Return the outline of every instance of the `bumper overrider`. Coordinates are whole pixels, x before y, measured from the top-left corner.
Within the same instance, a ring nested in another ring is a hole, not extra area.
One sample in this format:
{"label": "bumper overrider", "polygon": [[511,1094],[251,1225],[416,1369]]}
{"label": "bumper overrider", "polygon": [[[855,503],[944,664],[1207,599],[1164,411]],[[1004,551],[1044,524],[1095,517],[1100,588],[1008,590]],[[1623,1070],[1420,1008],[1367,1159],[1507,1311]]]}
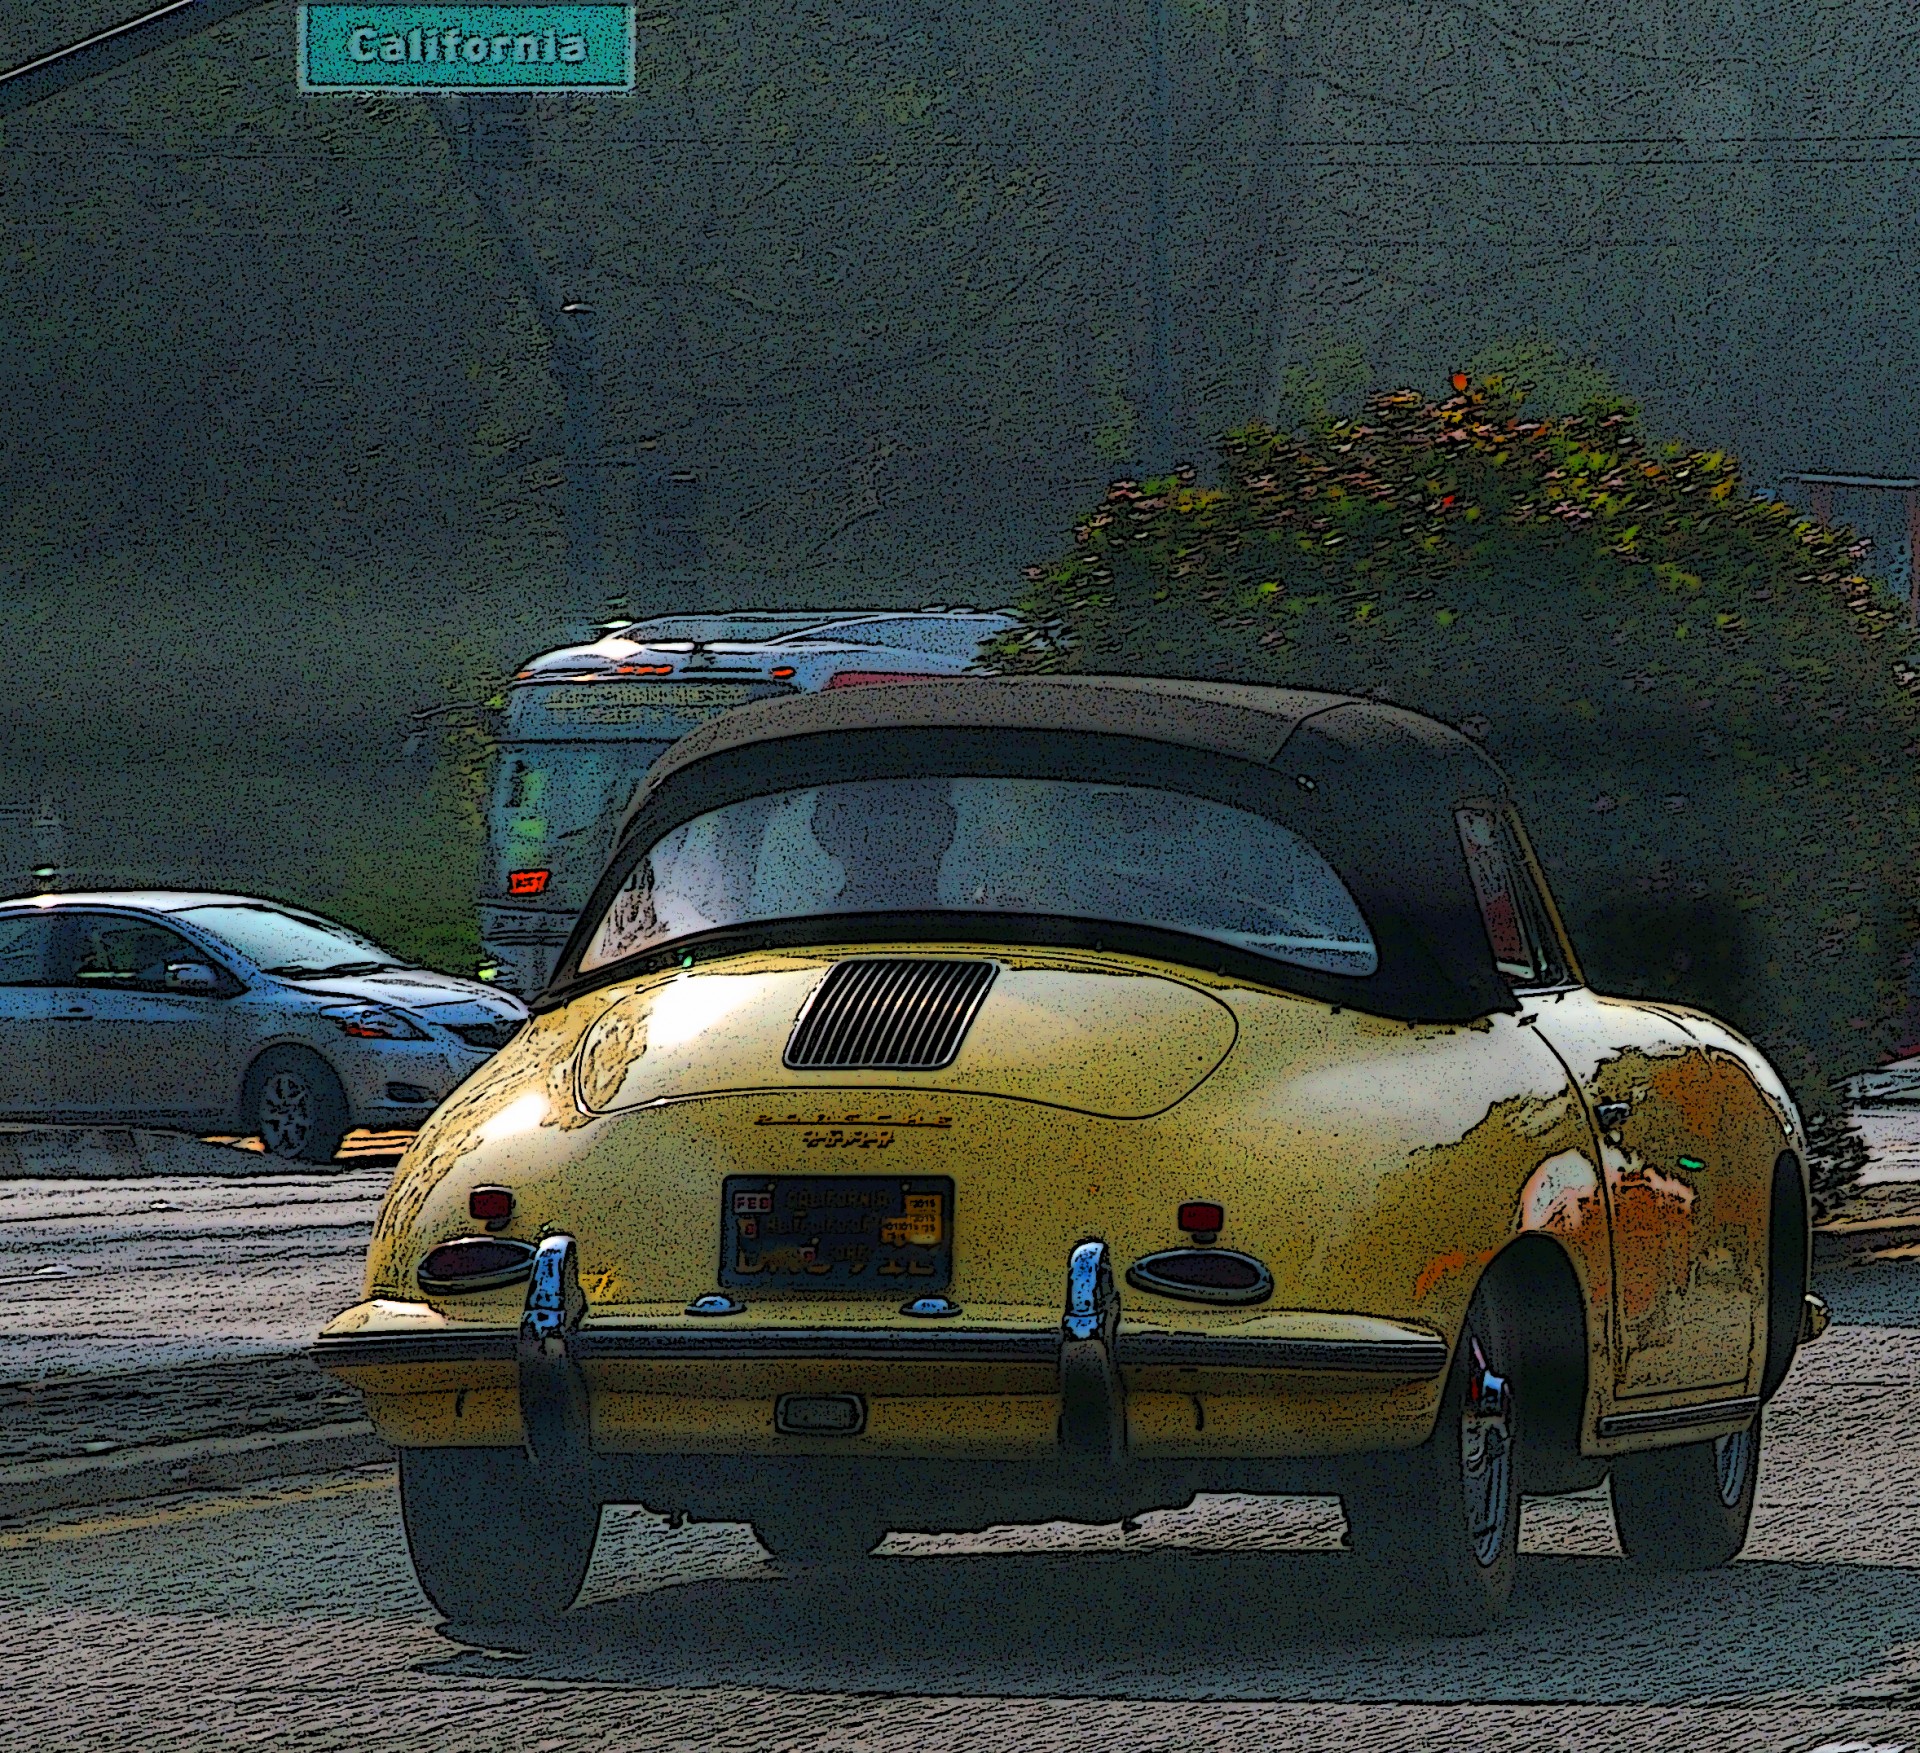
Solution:
{"label": "bumper overrider", "polygon": [[[1419,1423],[1449,1362],[1447,1342],[1437,1334],[1375,1321],[1366,1336],[1321,1337],[1209,1332],[1122,1331],[1120,1298],[1105,1242],[1084,1240],[1069,1255],[1062,1317],[1054,1328],[874,1327],[597,1326],[588,1322],[574,1238],[555,1234],[539,1244],[518,1329],[461,1323],[423,1329],[324,1334],[313,1346],[315,1363],[350,1380],[423,1370],[444,1385],[448,1366],[482,1366],[497,1381],[506,1365],[515,1383],[524,1444],[541,1464],[567,1469],[594,1450],[590,1374],[605,1366],[905,1365],[1042,1367],[1057,1389],[1059,1411],[1052,1451],[1068,1462],[1120,1465],[1130,1455],[1129,1380],[1180,1381],[1183,1396],[1194,1392],[1183,1379],[1189,1372],[1267,1397],[1289,1393],[1350,1400],[1355,1389],[1370,1403],[1386,1389]],[[860,1413],[816,1432],[858,1437],[866,1426],[862,1397],[841,1393]],[[778,1401],[764,1435],[798,1434]],[[1364,1440],[1332,1447],[1372,1447]]]}

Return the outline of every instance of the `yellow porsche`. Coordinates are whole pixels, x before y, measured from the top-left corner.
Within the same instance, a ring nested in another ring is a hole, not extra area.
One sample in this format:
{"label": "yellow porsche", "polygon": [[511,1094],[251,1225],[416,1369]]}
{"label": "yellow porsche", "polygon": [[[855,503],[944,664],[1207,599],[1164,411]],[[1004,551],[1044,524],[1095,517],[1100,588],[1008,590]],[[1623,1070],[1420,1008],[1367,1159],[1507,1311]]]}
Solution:
{"label": "yellow porsche", "polygon": [[375,1228],[362,1301],[326,1326],[316,1358],[358,1388],[400,1461],[405,1527],[424,1592],[456,1621],[562,1611],[585,1576],[603,1503],[750,1524],[778,1559],[853,1560],[893,1529],[964,1530],[1007,1521],[1110,1521],[1212,1492],[1339,1494],[1355,1554],[1401,1607],[1453,1628],[1488,1622],[1513,1586],[1521,1493],[1570,1492],[1608,1480],[1623,1548],[1646,1566],[1712,1566],[1739,1551],[1752,1510],[1763,1407],[1815,1323],[1803,1126],[1781,1081],[1747,1040],[1703,1014],[1589,991],[1500,774],[1470,739],[1409,711],[1330,694],[1162,679],[972,678],[834,691],[748,706],[689,735],[650,773],[532,1024],[440,1108],[401,1162]]}

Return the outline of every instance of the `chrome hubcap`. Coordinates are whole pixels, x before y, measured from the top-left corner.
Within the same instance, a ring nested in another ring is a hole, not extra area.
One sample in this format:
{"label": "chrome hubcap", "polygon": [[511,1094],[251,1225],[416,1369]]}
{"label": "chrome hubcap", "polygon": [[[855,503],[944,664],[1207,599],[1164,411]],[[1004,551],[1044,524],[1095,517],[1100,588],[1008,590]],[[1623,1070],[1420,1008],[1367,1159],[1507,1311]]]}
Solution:
{"label": "chrome hubcap", "polygon": [[271,1153],[286,1155],[296,1154],[306,1143],[314,1126],[314,1105],[311,1087],[295,1073],[280,1072],[268,1079],[262,1091],[259,1108],[259,1123],[263,1142]]}
{"label": "chrome hubcap", "polygon": [[1714,1457],[1719,1494],[1724,1505],[1731,1508],[1737,1505],[1743,1493],[1757,1437],[1755,1427],[1751,1425],[1740,1431],[1714,1440]]}
{"label": "chrome hubcap", "polygon": [[1492,1371],[1477,1339],[1468,1335],[1471,1364],[1460,1428],[1462,1489],[1469,1533],[1477,1562],[1484,1568],[1496,1563],[1508,1538],[1511,1517],[1512,1393],[1508,1380]]}

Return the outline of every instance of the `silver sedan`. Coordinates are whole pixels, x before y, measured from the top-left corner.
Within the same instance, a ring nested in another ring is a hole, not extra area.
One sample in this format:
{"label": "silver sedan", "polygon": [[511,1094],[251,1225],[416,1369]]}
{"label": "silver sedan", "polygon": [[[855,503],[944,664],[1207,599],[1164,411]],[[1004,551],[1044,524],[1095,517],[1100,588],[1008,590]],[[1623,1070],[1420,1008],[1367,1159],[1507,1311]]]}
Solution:
{"label": "silver sedan", "polygon": [[414,1126],[518,1029],[528,1012],[511,993],[413,966],[344,926],[298,909],[246,896],[172,891],[51,894],[0,903],[0,1120],[114,1124],[257,1133],[277,1155],[307,1161],[330,1161],[348,1129]]}

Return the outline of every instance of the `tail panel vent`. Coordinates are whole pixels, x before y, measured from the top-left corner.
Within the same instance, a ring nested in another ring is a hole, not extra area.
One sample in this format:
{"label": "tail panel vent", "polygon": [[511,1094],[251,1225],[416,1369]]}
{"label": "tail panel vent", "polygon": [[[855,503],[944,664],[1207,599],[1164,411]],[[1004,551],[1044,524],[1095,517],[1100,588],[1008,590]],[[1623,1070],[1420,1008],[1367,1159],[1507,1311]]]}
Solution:
{"label": "tail panel vent", "polygon": [[892,958],[861,958],[835,963],[799,1013],[782,1060],[792,1070],[936,1070],[951,1064],[996,975],[996,965],[989,961]]}

